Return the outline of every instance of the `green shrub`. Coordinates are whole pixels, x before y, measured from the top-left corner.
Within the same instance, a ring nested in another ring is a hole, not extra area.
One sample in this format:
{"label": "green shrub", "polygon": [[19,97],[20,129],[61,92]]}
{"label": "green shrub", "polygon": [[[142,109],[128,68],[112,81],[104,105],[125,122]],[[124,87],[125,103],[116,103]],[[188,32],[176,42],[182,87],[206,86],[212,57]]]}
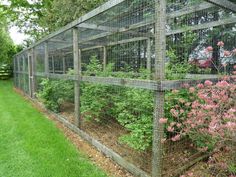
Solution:
{"label": "green shrub", "polygon": [[165,64],[165,75],[166,79],[170,80],[185,79],[187,74],[190,72],[191,66],[186,60],[182,61],[179,61],[179,60],[175,53],[176,53],[175,51],[171,49],[172,50],[167,51],[167,57],[169,58],[169,62]]}
{"label": "green shrub", "polygon": [[229,165],[229,169],[228,167],[230,173],[235,174],[236,174],[236,164],[233,163]]}
{"label": "green shrub", "polygon": [[[154,102],[154,96],[152,91],[141,89],[137,89],[119,86],[98,84],[82,82],[81,85],[81,112],[84,119],[88,121],[93,121],[104,124],[108,122],[107,119],[112,119],[117,122],[128,130],[128,133],[119,138],[122,143],[124,143],[137,150],[146,150],[150,148],[152,144],[152,133]],[[74,99],[73,81],[53,80],[44,79],[41,85],[43,89],[39,93],[39,97],[43,99],[45,105],[50,109],[54,111],[58,111],[62,103],[66,101],[70,101]],[[92,57],[88,66],[83,74],[89,76],[108,77],[110,76],[124,78],[126,77],[142,79],[146,79],[150,78],[150,72],[144,69],[140,69],[139,73],[135,73],[130,71],[113,73],[114,64],[109,64],[104,71],[102,65],[96,57]],[[171,92],[166,93],[166,98],[165,109],[166,117],[168,117],[170,122],[175,120],[169,112],[178,103],[180,99],[188,100],[189,95],[187,90],[183,89],[177,93]],[[170,133],[166,132],[166,136],[171,135]],[[184,110],[184,104],[182,106]],[[186,110],[185,114],[187,114]]]}
{"label": "green shrub", "polygon": [[115,104],[117,113],[117,117],[116,117],[119,123],[127,129],[130,133],[121,137],[120,138],[121,141],[127,144],[131,147],[135,149],[141,150],[145,150],[149,147],[150,147],[152,140],[152,132],[153,102],[154,104],[153,95],[151,91],[150,91],[139,89],[126,88],[122,96]]}
{"label": "green shrub", "polygon": [[12,75],[12,69],[10,65],[8,64],[3,64],[1,65],[0,66],[0,79],[3,80],[9,79]]}
{"label": "green shrub", "polygon": [[81,112],[84,118],[89,121],[94,120],[97,122],[101,122],[105,123],[106,118],[113,118],[115,109],[114,105],[115,101],[115,95],[113,95],[115,91],[115,87],[97,84],[83,83],[81,87],[81,99],[80,97],[81,103]]}
{"label": "green shrub", "polygon": [[[106,118],[110,118],[114,117],[114,109],[115,97],[114,92],[115,87],[111,86],[103,85],[99,84],[83,83],[81,85],[81,98],[80,96],[81,104],[81,112],[85,120],[91,121],[93,120],[97,122],[101,122],[105,123]],[[89,65],[87,65],[86,70],[83,75],[92,76],[108,76],[110,75],[112,70],[112,66],[111,64],[107,66],[105,71],[103,71],[103,66],[95,56],[91,57]]]}
{"label": "green shrub", "polygon": [[60,107],[64,102],[68,101],[73,102],[74,96],[74,86],[73,81],[57,80],[55,80],[43,79],[40,85],[42,89],[40,90],[38,94],[39,98],[41,98],[46,107],[51,110],[57,112],[59,111]]}

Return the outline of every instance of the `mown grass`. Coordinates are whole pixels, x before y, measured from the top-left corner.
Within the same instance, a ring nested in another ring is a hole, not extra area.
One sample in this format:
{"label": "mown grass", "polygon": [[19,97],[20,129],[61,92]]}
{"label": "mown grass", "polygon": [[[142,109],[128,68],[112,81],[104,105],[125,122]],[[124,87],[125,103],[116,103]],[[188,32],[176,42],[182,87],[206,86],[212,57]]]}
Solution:
{"label": "mown grass", "polygon": [[86,156],[77,151],[77,150],[56,127],[55,124],[45,117],[30,104],[12,90],[12,83],[9,81],[0,81],[0,177],[106,177],[105,173],[89,161]]}

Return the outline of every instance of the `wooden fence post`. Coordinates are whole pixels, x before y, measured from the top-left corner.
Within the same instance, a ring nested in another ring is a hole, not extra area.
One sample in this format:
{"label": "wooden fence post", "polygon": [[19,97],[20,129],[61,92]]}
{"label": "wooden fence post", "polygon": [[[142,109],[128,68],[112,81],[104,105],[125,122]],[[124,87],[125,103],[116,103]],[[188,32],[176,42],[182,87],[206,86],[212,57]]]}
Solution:
{"label": "wooden fence post", "polygon": [[[166,0],[155,0],[155,80],[158,82],[163,81],[165,78],[165,68],[166,46],[166,12]],[[164,129],[163,125],[159,123],[160,118],[164,117],[164,101],[165,93],[161,91],[156,91],[155,94],[154,112],[153,129],[153,146],[152,167],[152,176],[155,177],[161,177],[162,175],[162,162],[163,146],[161,141],[163,137],[164,133]]]}
{"label": "wooden fence post", "polygon": [[73,28],[73,52],[74,66],[74,70],[77,80],[75,81],[74,88],[75,93],[74,97],[75,109],[75,122],[74,122],[77,127],[79,127],[81,126],[80,117],[80,89],[81,71],[81,50],[79,50],[78,43],[78,28]]}
{"label": "wooden fence post", "polygon": [[15,88],[16,86],[16,68],[14,67],[16,67],[15,63],[15,59],[16,57],[14,55],[13,60],[13,83]]}
{"label": "wooden fence post", "polygon": [[24,53],[22,58],[23,62],[22,70],[24,74],[22,74],[23,78],[23,91],[25,95],[26,92],[26,73],[25,75],[26,69],[26,60],[25,62],[26,58]]}
{"label": "wooden fence post", "polygon": [[44,64],[45,72],[47,79],[49,75],[49,60],[48,45],[48,41],[46,41],[44,45],[45,45],[44,48],[45,57]]}
{"label": "wooden fence post", "polygon": [[64,52],[63,55],[62,61],[63,65],[63,74],[66,74],[66,58]]}
{"label": "wooden fence post", "polygon": [[15,79],[14,77],[15,85],[16,89],[17,87],[17,79],[18,75],[17,71],[18,73],[17,62],[17,56],[15,56],[14,59],[14,72],[15,76],[14,74]]}
{"label": "wooden fence post", "polygon": [[31,90],[32,84],[31,80],[32,76],[32,64],[31,51],[29,50],[27,51],[28,55],[28,83],[29,91],[29,95],[32,99],[32,88]]}
{"label": "wooden fence post", "polygon": [[147,70],[151,72],[151,40],[149,37],[147,40]]}
{"label": "wooden fence post", "polygon": [[[22,74],[18,73],[18,87],[20,90],[21,86],[21,75]],[[17,57],[17,67],[19,72],[21,72],[20,67],[20,57]]]}
{"label": "wooden fence post", "polygon": [[36,72],[35,74],[36,70],[36,57],[35,48],[32,48],[31,63],[31,72],[32,70],[31,81],[32,85],[31,86],[32,98],[35,99],[36,89],[36,80],[35,76],[36,78]]}
{"label": "wooden fence post", "polygon": [[107,60],[107,48],[105,45],[103,48],[103,70],[107,69],[106,68]]}
{"label": "wooden fence post", "polygon": [[52,55],[52,73],[55,74],[55,64],[54,55]]}

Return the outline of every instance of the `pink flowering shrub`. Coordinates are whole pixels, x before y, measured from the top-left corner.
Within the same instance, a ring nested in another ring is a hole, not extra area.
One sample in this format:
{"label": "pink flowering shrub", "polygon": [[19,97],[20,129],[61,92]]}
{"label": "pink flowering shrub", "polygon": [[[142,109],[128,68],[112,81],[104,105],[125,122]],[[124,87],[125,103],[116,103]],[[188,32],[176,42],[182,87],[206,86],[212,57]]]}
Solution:
{"label": "pink flowering shrub", "polygon": [[[235,80],[231,83],[233,77],[231,78],[225,78],[222,80],[215,84],[210,81],[207,81],[203,84],[199,84],[195,87],[190,87],[187,89],[181,90],[179,91],[175,90],[170,94],[177,95],[176,99],[175,106],[173,106],[167,114],[168,120],[163,118],[160,122],[165,124],[167,137],[173,141],[178,141],[183,138],[187,137],[191,139],[192,143],[201,151],[211,151],[215,150],[224,146],[229,142],[236,142],[236,87]],[[182,94],[181,99],[179,96]],[[185,95],[183,98],[183,93]]]}
{"label": "pink flowering shrub", "polygon": [[236,85],[225,81],[220,81],[216,84],[212,85],[206,82],[204,88],[198,89],[195,92],[197,99],[191,103],[191,111],[187,115],[186,119],[183,123],[183,129],[178,133],[183,136],[187,134],[194,143],[202,150],[214,150],[215,147],[224,145],[225,141],[233,140],[236,130]]}

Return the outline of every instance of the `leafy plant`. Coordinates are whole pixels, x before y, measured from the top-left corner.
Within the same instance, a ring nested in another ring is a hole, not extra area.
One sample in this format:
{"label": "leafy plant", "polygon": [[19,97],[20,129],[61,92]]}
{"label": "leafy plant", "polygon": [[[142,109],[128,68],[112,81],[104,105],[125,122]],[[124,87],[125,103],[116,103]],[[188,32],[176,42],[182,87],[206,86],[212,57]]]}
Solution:
{"label": "leafy plant", "polygon": [[236,164],[230,164],[228,170],[229,168],[229,172],[233,174],[236,174]]}
{"label": "leafy plant", "polygon": [[[120,141],[127,144],[134,149],[143,150],[147,149],[151,145],[152,139],[152,126],[153,104],[153,97],[152,92],[145,90],[114,86],[87,83],[83,83],[81,90],[82,93],[81,98],[81,111],[84,118],[89,121],[94,121],[102,123],[106,123],[106,119],[112,118],[117,121],[129,131],[129,133],[121,137],[120,136]],[[146,78],[150,77],[150,73],[143,69],[141,69],[139,74],[131,72],[120,72],[112,73],[114,64],[109,64],[103,72],[102,66],[96,58],[97,57],[92,57],[88,66],[87,66],[85,74],[95,76],[106,76],[119,77],[123,78],[125,77]]]}
{"label": "leafy plant", "polygon": [[[82,115],[85,119],[86,120],[95,120],[96,122],[100,122],[105,119],[113,117],[114,108],[115,96],[113,95],[115,90],[114,86],[110,86],[98,84],[84,83],[82,83],[81,88],[81,111]],[[85,75],[94,76],[102,76],[106,75],[109,76],[111,72],[112,68],[112,64],[108,65],[104,72],[102,65],[99,61],[94,55],[92,58],[91,56],[90,62],[87,66],[86,68]]]}
{"label": "leafy plant", "polygon": [[8,64],[3,64],[1,65],[0,66],[0,79],[2,80],[9,79],[12,75],[12,69],[10,65]]}
{"label": "leafy plant", "polygon": [[169,62],[167,64],[166,62],[165,71],[166,79],[171,80],[181,79],[185,79],[187,74],[190,71],[191,65],[189,65],[189,63],[184,60],[185,61],[180,61],[180,60],[177,56],[175,51],[172,49],[171,49],[167,51],[167,57],[169,58]]}
{"label": "leafy plant", "polygon": [[[233,102],[226,101],[225,97],[235,100],[235,85],[228,85],[228,83],[220,82],[214,87],[209,81],[204,84],[199,84],[197,88],[191,87],[189,88],[186,84],[184,89],[166,92],[165,99],[165,117],[159,121],[165,124],[165,138],[173,141],[177,141],[184,137],[188,137],[200,150],[214,150],[220,137],[213,134],[205,133],[210,127],[212,122],[217,116],[221,116],[217,121],[223,125],[227,125],[228,120],[224,118],[232,106]],[[97,84],[83,82],[81,85],[81,112],[84,119],[88,121],[93,121],[106,124],[108,119],[112,119],[127,129],[128,133],[120,137],[120,141],[135,149],[143,151],[149,149],[152,144],[152,133],[154,102],[154,97],[153,92],[146,90],[118,86]],[[73,82],[65,81],[51,80],[45,79],[41,84],[43,88],[39,95],[44,101],[48,108],[58,111],[62,103],[69,100],[73,100],[74,95],[73,88]],[[113,73],[113,64],[109,64],[104,71],[103,67],[96,57],[92,57],[88,66],[84,74],[89,76],[106,77],[118,77],[131,76],[144,79],[150,77],[150,73],[145,70],[140,70],[140,75],[134,76],[134,73],[124,72]],[[222,97],[215,97],[222,93]],[[216,111],[215,103],[218,106]],[[225,84],[225,88],[221,86]]]}
{"label": "leafy plant", "polygon": [[152,140],[152,131],[153,109],[153,104],[154,102],[153,97],[153,93],[149,91],[145,90],[137,89],[126,88],[124,93],[119,101],[115,103],[116,108],[117,112],[117,119],[119,123],[127,129],[130,133],[121,137],[120,140],[135,149],[141,150],[145,150],[150,147]]}
{"label": "leafy plant", "polygon": [[101,122],[107,119],[108,118],[112,118],[114,115],[114,109],[115,96],[113,95],[115,91],[115,87],[97,84],[83,83],[81,90],[81,112],[83,117],[87,120],[94,120],[97,122]]}
{"label": "leafy plant", "polygon": [[59,112],[60,108],[60,107],[63,103],[67,101],[69,102],[73,102],[74,96],[74,86],[72,81],[58,80],[43,79],[41,83],[40,84],[41,88],[42,88],[37,95],[43,102],[47,108],[53,111],[58,112]]}

